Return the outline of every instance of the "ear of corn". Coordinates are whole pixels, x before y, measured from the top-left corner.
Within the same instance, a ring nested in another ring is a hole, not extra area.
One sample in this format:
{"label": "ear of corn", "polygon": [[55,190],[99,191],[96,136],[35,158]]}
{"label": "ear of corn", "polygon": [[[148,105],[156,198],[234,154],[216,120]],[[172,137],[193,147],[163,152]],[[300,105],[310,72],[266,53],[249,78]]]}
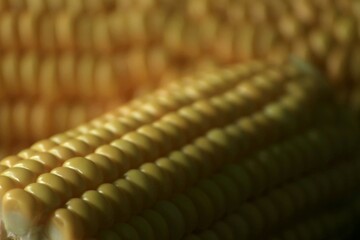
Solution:
{"label": "ear of corn", "polygon": [[[335,156],[347,156],[354,148],[355,137],[349,131],[356,126],[346,117],[335,116],[339,111],[328,105],[332,100],[327,87],[312,71],[300,64],[288,62],[284,65],[276,65],[265,62],[255,62],[197,76],[198,80],[175,83],[150,95],[136,100],[89,123],[37,143],[16,155],[7,157],[0,161],[3,168],[0,181],[1,209],[1,219],[4,228],[9,235],[22,238],[81,239],[92,237],[108,239],[124,238],[127,234],[138,235],[140,239],[179,239],[192,232],[206,229],[229,213],[239,214],[245,202],[287,181],[292,181],[337,163]],[[254,222],[249,231],[261,234],[263,229]],[[276,191],[273,201],[283,201]],[[278,210],[287,217],[286,209]],[[357,176],[355,167],[350,176]],[[352,192],[354,187],[350,186],[348,192]],[[312,184],[305,181],[305,186]],[[349,144],[342,145],[343,140]]]}

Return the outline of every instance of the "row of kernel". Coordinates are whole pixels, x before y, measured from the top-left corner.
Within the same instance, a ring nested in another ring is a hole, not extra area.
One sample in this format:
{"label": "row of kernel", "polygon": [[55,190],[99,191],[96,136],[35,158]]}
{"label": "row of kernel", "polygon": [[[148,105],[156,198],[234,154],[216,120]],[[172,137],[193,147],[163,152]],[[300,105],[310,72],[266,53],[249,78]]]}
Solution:
{"label": "row of kernel", "polygon": [[[101,176],[99,168],[95,167],[92,163],[84,158],[73,158],[66,161],[63,166],[67,169],[69,168],[78,170],[80,174],[86,176],[85,185],[81,184],[75,188],[76,193],[82,192],[88,189],[92,189],[100,184],[103,180],[100,176]],[[97,149],[90,159],[98,159],[97,164],[101,164],[105,160],[95,156],[99,154],[106,158],[107,157],[117,165],[117,166],[107,168],[106,171],[114,171],[114,169],[119,168],[119,172],[112,174],[115,179],[126,171],[130,168],[137,167],[141,162],[139,164],[140,159],[129,164],[129,161],[117,147],[116,141],[113,146],[104,146]],[[144,149],[145,153],[140,155],[146,156],[145,161],[158,158],[161,153],[158,144],[164,144],[151,137],[146,137],[146,132],[151,133],[143,128],[139,128],[138,133],[133,132],[125,135],[122,139],[134,144],[139,150]],[[171,115],[171,118],[165,116],[163,121],[171,120],[175,125],[180,124],[179,127],[183,127],[182,132],[189,134],[190,139],[185,139],[188,141],[201,133],[192,132],[196,125],[205,121],[200,113],[195,110],[195,107],[191,112],[191,108],[186,107],[179,110],[179,116]],[[226,123],[238,115],[242,115],[242,112],[237,112],[237,115],[233,115],[235,108],[239,109],[239,105],[230,105],[224,109],[218,108],[217,110],[213,101],[213,105],[209,105],[215,107],[215,114],[208,116],[208,120],[212,118],[215,120],[218,119],[218,115],[222,112],[230,117],[217,122],[209,121],[212,124],[217,125]],[[49,190],[47,195],[49,195],[51,191],[59,185],[54,185],[56,180],[49,177],[55,175],[54,174],[42,174],[39,178],[46,175],[49,179],[46,182],[48,187],[46,187],[40,182],[36,184],[31,184],[26,187],[24,191],[15,191],[19,194],[26,191],[36,195],[34,189],[41,188],[43,189],[48,188]],[[59,205],[53,202],[45,201],[46,209],[49,208],[51,209]],[[205,131],[211,127],[211,125],[200,128],[199,130]],[[60,191],[72,194],[70,188]],[[14,172],[14,168],[8,171]],[[69,199],[69,196],[65,196],[65,199]],[[216,97],[214,99],[220,99],[222,98]],[[199,154],[195,152],[195,157]],[[55,200],[55,196],[50,198]],[[194,127],[192,127],[190,126],[195,123]],[[21,162],[29,161],[27,159]],[[143,130],[143,134],[139,133]],[[161,126],[161,119],[159,123]],[[86,154],[85,152],[80,154]],[[96,179],[95,176],[99,176]],[[254,99],[256,100],[261,101],[258,99]],[[110,181],[114,179],[109,179]]]}
{"label": "row of kernel", "polygon": [[[1,98],[9,98],[18,96],[34,98],[43,98],[48,101],[52,99],[65,98],[84,99],[99,98],[103,101],[106,99],[114,99],[127,100],[135,95],[140,91],[146,92],[146,88],[150,89],[166,82],[162,83],[159,81],[151,80],[143,82],[135,76],[137,73],[145,72],[135,66],[142,66],[156,70],[150,70],[160,76],[165,70],[165,66],[161,63],[162,67],[151,66],[147,66],[146,62],[157,62],[150,59],[148,61],[144,59],[144,64],[137,64],[138,60],[143,63],[140,51],[140,58],[130,56],[127,65],[131,68],[125,67],[126,68],[119,67],[119,69],[127,69],[130,71],[122,70],[116,73],[114,68],[117,64],[118,59],[113,60],[109,59],[97,59],[95,55],[82,56],[77,59],[76,55],[70,54],[61,54],[58,61],[53,54],[43,58],[38,55],[30,53],[24,55],[10,54],[3,56],[2,63],[0,83],[2,87],[0,94]],[[114,80],[118,78],[124,78],[128,79],[127,74],[134,75],[129,77],[130,80],[124,85],[121,80]],[[122,93],[120,98],[118,92]],[[140,86],[136,91],[136,86]]]}
{"label": "row of kernel", "polygon": [[73,14],[63,11],[54,14],[48,13],[36,14],[27,12],[23,13],[4,12],[0,18],[0,25],[2,29],[0,36],[2,43],[1,49],[29,49],[34,48],[46,51],[71,50],[76,49],[82,51],[98,49],[100,52],[112,54],[110,50],[121,49],[131,46],[145,46],[153,43],[161,38],[163,29],[168,28],[166,25],[169,17],[166,11],[139,12],[135,9],[128,9],[130,10],[110,13],[100,13],[95,15],[83,14]]}
{"label": "row of kernel", "polygon": [[[103,93],[114,91],[107,86],[111,85],[116,90],[120,91],[118,84],[122,82],[120,78],[130,79],[128,83],[123,83],[124,94],[128,89],[130,96],[138,94],[145,88],[152,88],[157,85],[166,83],[168,77],[173,73],[181,73],[201,65],[201,61],[190,66],[178,63],[176,59],[168,55],[162,47],[156,46],[148,49],[142,48],[136,48],[119,53],[115,53],[111,56],[96,55],[95,53],[84,54],[76,53],[55,53],[40,55],[32,53],[18,53],[8,52],[3,55],[1,59],[1,84],[4,88],[2,95],[18,96],[20,93],[28,95],[32,97],[41,94],[38,90],[43,88],[44,83],[41,84],[43,77],[49,78],[50,83],[48,83],[50,90],[57,86],[61,91],[55,95],[63,94],[68,97],[77,98],[85,94],[84,98],[89,98],[89,96],[98,96],[104,98],[115,97],[112,95],[108,96]],[[100,92],[96,95],[93,89],[97,85]],[[41,96],[52,97],[45,91]],[[119,78],[119,83],[115,82],[114,78]],[[99,83],[100,79],[105,83]],[[139,86],[138,90],[134,89]]]}
{"label": "row of kernel", "polygon": [[4,12],[8,11],[19,12],[28,12],[37,13],[48,12],[55,13],[61,11],[66,11],[73,14],[84,13],[94,14],[101,12],[110,12],[123,9],[133,8],[134,10],[143,11],[153,7],[158,1],[139,1],[129,2],[125,0],[110,0],[106,1],[96,0],[89,1],[83,0],[79,1],[65,0],[40,0],[36,1],[28,0],[22,1],[0,0],[0,11]]}
{"label": "row of kernel", "polygon": [[[164,195],[165,197],[171,195],[171,189],[177,188],[180,192],[182,189],[195,183],[199,177],[203,178],[207,176],[216,169],[222,165],[219,161],[221,158],[217,160],[218,155],[213,156],[203,155],[204,159],[212,159],[210,165],[202,163],[209,166],[197,165],[201,164],[201,158],[199,159],[194,158],[191,164],[191,158],[182,156],[180,153],[173,153],[169,159],[161,159],[156,162],[158,166],[151,164],[147,164],[138,170],[129,172],[127,180],[131,182],[131,184],[126,182],[123,178],[115,182],[115,186],[119,187],[126,191],[129,191],[131,201],[125,204],[123,199],[122,201],[115,197],[115,201],[120,201],[124,206],[119,205],[120,209],[118,209],[120,215],[115,219],[124,218],[124,220],[135,213],[135,214],[141,209],[145,208],[158,200],[162,200],[160,196]],[[109,217],[116,213],[114,212],[108,211],[107,206],[111,206],[100,199],[106,199],[107,196],[111,188],[114,192],[111,196],[116,196],[114,194],[120,190],[115,191],[116,187],[110,187],[110,185],[104,185],[98,189],[101,193],[106,195],[100,198],[101,194],[97,194],[93,191],[87,192],[82,196],[85,201],[73,200],[69,203],[68,208],[81,216],[84,216],[81,214],[89,214],[91,211],[101,215],[101,219],[107,219],[106,224],[110,224],[116,217]],[[255,188],[258,188],[257,192],[258,192],[266,188],[263,183],[258,184],[257,178],[259,175],[256,169],[262,171],[260,176],[264,180],[264,174],[270,174],[274,175],[269,179],[277,179],[279,171],[274,170],[274,168],[268,169],[269,165],[265,163],[270,159],[267,157],[262,163],[260,159],[258,164],[253,163],[250,159],[248,169],[248,170],[251,177],[257,181],[252,182]],[[226,135],[219,139],[220,134],[215,130],[209,133],[210,142],[206,139],[201,138],[196,141],[197,145],[201,143],[205,145],[206,142],[210,143],[214,140],[213,145],[219,144],[220,139],[224,139]],[[171,160],[183,167],[186,175],[180,175],[176,171],[166,178],[160,178],[165,174],[164,170],[171,171]],[[228,148],[232,146],[238,146],[238,144],[231,144],[231,138],[226,141],[228,144],[222,145],[221,142],[216,151],[212,151],[223,155],[229,152]],[[84,229],[86,229],[91,225],[92,227],[96,226],[100,227],[99,223],[95,223],[93,219],[91,223],[87,221],[85,223]],[[83,207],[89,207],[87,212],[79,212],[76,210],[75,205],[84,206],[81,208],[85,211]],[[233,172],[236,167],[229,167],[228,170],[235,175],[240,176],[239,172]],[[187,150],[187,154],[191,154],[191,150],[196,153],[195,148],[189,147],[183,149]],[[291,172],[289,163],[286,168],[281,170],[285,173]],[[284,157],[277,155],[269,157],[272,159],[284,159]],[[161,181],[159,186],[159,180],[156,182],[156,176],[165,181],[166,182]],[[94,203],[99,208],[90,210]],[[322,149],[324,149],[323,151],[328,148],[326,144],[324,144]],[[315,157],[308,159],[313,161],[317,158]],[[314,168],[314,166],[306,166],[308,171],[310,167]],[[171,182],[177,185],[169,186]],[[225,148],[226,150],[220,151],[221,148]],[[285,163],[280,164],[283,168]],[[248,176],[246,171],[244,177]],[[317,141],[315,140],[309,140],[314,141],[314,145]],[[309,134],[310,139],[313,134]],[[311,148],[307,151],[311,153]],[[283,181],[287,178],[279,180],[279,181]],[[166,185],[161,186],[161,182]],[[88,197],[93,195],[93,199]],[[226,129],[232,129],[230,126]],[[278,153],[283,151],[280,149]],[[325,164],[324,160],[321,164]],[[307,148],[306,143],[304,148]],[[237,156],[234,154],[233,158]],[[201,152],[197,153],[201,155]],[[154,176],[153,174],[159,174]],[[172,182],[171,178],[174,178]],[[122,209],[123,207],[127,209]],[[159,196],[155,195],[159,194]]]}
{"label": "row of kernel", "polygon": [[[125,41],[128,36],[137,43],[157,35],[161,35],[161,29],[166,29],[166,32],[178,29],[182,27],[191,28],[193,24],[202,24],[199,26],[207,26],[205,29],[199,28],[202,35],[198,37],[195,31],[195,42],[209,36],[216,37],[211,33],[224,27],[230,26],[231,27],[240,25],[245,22],[251,25],[262,24],[272,18],[271,16],[263,16],[263,21],[252,21],[251,17],[243,17],[234,23],[230,23],[222,20],[222,16],[218,14],[209,15],[204,17],[203,21],[197,21],[188,16],[180,11],[176,11],[174,15],[165,14],[171,10],[163,7],[157,10],[148,12],[138,11],[138,9],[130,7],[127,11],[117,11],[110,13],[102,13],[95,15],[78,14],[73,14],[69,12],[63,11],[48,16],[50,21],[55,17],[61,19],[60,23],[54,25],[59,28],[62,34],[59,34],[58,38],[63,39],[66,47],[74,41],[68,41],[75,36],[67,37],[71,34],[76,35],[73,33],[77,31],[85,32],[80,29],[74,30],[74,26],[83,24],[75,24],[82,18],[88,18],[91,22],[93,18],[95,22],[90,28],[99,26],[103,30],[93,31],[103,35],[107,36],[108,41],[117,40],[117,44],[126,43],[132,43],[132,41]],[[301,16],[291,14],[291,10],[287,11],[283,11],[272,19],[281,23],[279,27],[281,31],[285,28],[284,32],[288,33],[295,28],[295,30],[301,30],[307,28],[307,23],[302,22]],[[39,14],[27,12],[18,15],[5,12],[4,16],[6,24],[5,26],[18,23],[20,26],[24,21],[24,25],[28,26],[34,32],[39,21],[35,21],[45,14]],[[320,17],[311,20],[318,27],[327,27],[340,14],[334,14],[335,16],[327,21],[322,20],[322,12],[320,12]],[[352,21],[356,23],[356,18],[353,13],[351,16]],[[179,24],[169,24],[177,20]],[[124,39],[119,38],[120,34],[126,37]],[[343,17],[349,14],[342,14]],[[282,23],[286,21],[288,19],[288,23]],[[274,29],[278,28],[277,24]],[[28,19],[26,21],[21,19]]]}
{"label": "row of kernel", "polygon": [[[292,183],[289,183],[278,189],[273,190],[264,196],[257,198],[253,201],[242,205],[233,213],[228,214],[224,219],[216,222],[207,230],[199,234],[193,234],[184,239],[190,240],[199,237],[211,236],[215,239],[260,239],[264,238],[277,229],[281,228],[289,222],[303,217],[303,215],[312,215],[311,211],[320,209],[324,210],[334,202],[345,199],[347,195],[352,194],[354,190],[360,188],[358,183],[350,181],[358,179],[359,170],[359,160],[345,164],[341,164],[339,168],[332,168],[320,173],[308,176]],[[340,184],[336,183],[338,177],[350,173],[349,180]],[[338,188],[332,189],[331,185],[335,183]]]}
{"label": "row of kernel", "polygon": [[[6,97],[26,96],[32,98],[43,98],[47,99],[60,98],[79,98],[86,99],[99,98],[103,100],[108,99],[118,99],[120,94],[122,99],[128,99],[142,90],[142,88],[153,88],[159,85],[162,79],[171,68],[167,69],[168,65],[176,65],[167,57],[165,52],[160,48],[143,49],[139,48],[111,57],[97,56],[94,54],[77,54],[73,53],[40,55],[33,52],[25,53],[15,53],[11,52],[3,55],[0,61],[0,85],[2,88],[0,91],[1,98]],[[122,78],[127,79],[127,82],[123,82]]]}
{"label": "row of kernel", "polygon": [[[233,208],[242,202],[239,197],[233,206],[229,206],[231,202],[225,193],[222,185],[218,185],[217,179],[232,179],[234,186],[240,183],[234,180],[244,175],[228,175],[224,174],[211,178],[212,180],[201,182],[197,187],[188,189],[183,195],[179,195],[170,202],[160,201],[150,210],[140,216],[135,216],[126,223],[136,229],[139,235],[140,239],[164,239],[180,239],[183,234],[191,232],[196,229],[205,229],[209,227],[213,221],[219,218],[226,212],[226,208]],[[252,233],[260,233],[264,222],[261,215],[263,213],[250,203],[243,205],[237,210],[244,220],[245,224],[254,229],[247,229]],[[329,170],[328,175],[323,174],[324,178],[329,178],[330,174],[334,181],[340,175],[347,173],[351,173],[350,180],[335,190],[339,192],[339,198],[346,191],[348,192],[354,189],[357,181],[350,181],[358,178],[359,164],[356,164],[355,170],[353,162],[342,168]],[[286,218],[288,214],[291,214],[292,205],[289,205],[288,200],[291,202],[290,196],[286,192],[280,191],[274,191],[269,194],[269,198],[273,203],[278,205],[279,213],[282,218]],[[167,229],[163,228],[159,229],[157,218],[147,223],[150,228],[141,229],[142,224],[138,225],[138,221],[143,220],[146,213],[147,216],[150,211],[154,211],[164,218],[167,225]],[[313,182],[306,177],[295,186],[304,186],[305,194],[308,187],[313,191]],[[244,178],[241,182],[242,187],[238,186],[233,189],[242,189],[244,192]],[[121,223],[113,229],[117,231],[125,224]],[[240,232],[246,230],[241,225]],[[229,172],[232,167],[225,171]],[[125,234],[120,230],[120,234]],[[243,194],[239,192],[239,196]],[[238,237],[244,237],[239,235]]]}
{"label": "row of kernel", "polygon": [[67,130],[67,129],[75,127],[82,123],[99,115],[102,111],[102,109],[108,109],[113,104],[104,102],[104,103],[98,102],[91,104],[88,102],[71,101],[63,102],[52,102],[34,101],[19,100],[15,101],[4,101],[0,102],[0,145],[7,145],[16,142],[24,142],[30,144],[38,140],[46,138],[55,133]]}
{"label": "row of kernel", "polygon": [[176,6],[176,10],[180,11],[192,18],[197,19],[210,14],[226,15],[231,19],[231,11],[226,6],[230,4],[231,8],[238,9],[240,7],[243,11],[240,17],[247,16],[255,21],[260,21],[265,19],[268,15],[275,18],[286,10],[292,10],[298,16],[306,19],[303,12],[314,17],[314,11],[328,9],[330,6],[342,12],[351,13],[354,9],[355,3],[351,1],[344,1],[340,3],[332,0],[320,1],[302,1],[299,3],[293,3],[288,1],[277,3],[270,3],[266,1],[245,2],[243,1],[202,1],[202,0],[175,2],[177,3],[169,2],[149,1],[141,1],[129,2],[125,0],[112,0],[104,2],[96,0],[94,1],[85,1],[53,0],[27,1],[16,1],[2,0],[0,5],[2,11],[27,11],[36,13],[50,11],[50,12],[63,11],[65,10],[71,13],[81,13],[83,12],[90,13],[106,12],[118,10],[133,9],[140,11],[146,11],[153,10],[155,7],[170,10]]}

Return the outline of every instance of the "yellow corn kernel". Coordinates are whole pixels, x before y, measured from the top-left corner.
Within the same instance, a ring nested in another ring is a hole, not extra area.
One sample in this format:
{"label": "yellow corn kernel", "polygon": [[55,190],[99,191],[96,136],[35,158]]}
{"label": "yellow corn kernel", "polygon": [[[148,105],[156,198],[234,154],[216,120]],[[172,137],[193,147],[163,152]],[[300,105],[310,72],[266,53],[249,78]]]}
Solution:
{"label": "yellow corn kernel", "polygon": [[133,204],[132,200],[130,195],[125,188],[122,189],[115,186],[111,184],[104,184],[100,186],[99,185],[98,192],[100,193],[105,197],[107,198],[111,205],[111,208],[113,212],[114,216],[119,216],[117,220],[126,220],[130,217],[134,210],[132,206]]}

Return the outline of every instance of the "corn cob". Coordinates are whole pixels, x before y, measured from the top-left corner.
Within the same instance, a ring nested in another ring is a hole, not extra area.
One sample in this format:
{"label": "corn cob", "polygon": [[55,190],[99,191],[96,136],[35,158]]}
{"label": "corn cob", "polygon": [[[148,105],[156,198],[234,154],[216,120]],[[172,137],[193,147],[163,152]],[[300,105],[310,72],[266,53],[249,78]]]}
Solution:
{"label": "corn cob", "polygon": [[[46,222],[49,217],[54,219],[66,217],[73,220],[78,216],[86,216],[88,207],[93,211],[87,201],[102,205],[102,191],[108,191],[108,186],[119,187],[125,191],[143,196],[134,198],[133,212],[119,214],[126,219],[130,215],[137,213],[157,199],[158,195],[149,189],[144,192],[134,189],[135,183],[144,184],[139,186],[146,187],[155,186],[141,170],[130,170],[138,167],[142,164],[164,156],[202,135],[211,129],[229,124],[240,117],[261,109],[267,101],[279,101],[279,105],[265,107],[265,119],[258,114],[253,120],[240,118],[235,128],[229,130],[236,137],[240,129],[249,136],[252,143],[244,153],[254,151],[283,135],[293,134],[302,126],[310,123],[301,116],[299,107],[306,105],[311,109],[316,102],[328,96],[322,82],[312,79],[310,75],[290,65],[274,68],[282,74],[272,75],[273,67],[261,74],[256,74],[247,81],[241,78],[245,68],[240,67],[218,73],[216,78],[206,78],[202,81],[193,82],[194,87],[184,87],[181,83],[171,86],[168,91],[181,90],[190,98],[187,105],[179,108],[172,113],[160,114],[154,122],[142,127],[138,126],[136,131],[127,133],[122,123],[113,129],[114,137],[87,143],[76,139],[62,143],[48,151],[39,152],[35,150],[2,160],[2,165],[10,167],[2,172],[2,209],[2,219],[7,230],[16,235],[38,234],[39,222]],[[219,163],[198,172],[194,171],[205,163],[206,151],[190,145],[183,148],[182,152],[170,154],[177,161],[187,161],[187,172],[190,183],[208,175],[217,168]],[[51,238],[61,235],[68,239],[77,238],[75,234],[84,234],[78,230],[72,233],[71,229],[75,225],[58,226],[55,222],[50,220],[47,230]],[[234,152],[234,145],[224,146],[228,140],[220,138],[224,133],[209,132],[209,140],[204,143],[207,151],[216,152],[210,145],[223,144],[223,152]],[[182,138],[168,136],[153,127],[162,125],[162,123],[170,123],[182,132]],[[98,223],[86,220],[72,223],[93,225],[91,234],[96,234]],[[212,111],[202,112],[196,107],[199,103],[208,104]],[[47,215],[61,206],[66,202],[67,209],[58,209],[52,217]],[[263,78],[268,74],[278,77],[267,78],[272,84],[264,84]],[[13,206],[18,206],[17,221],[12,216]],[[272,121],[282,128],[272,132]],[[105,182],[111,182],[117,179],[112,185],[99,186]],[[265,137],[259,131],[272,133]],[[148,166],[144,171],[157,171]],[[29,159],[22,160],[21,156],[30,155]],[[82,199],[69,199],[82,195]],[[259,124],[259,130],[252,124]],[[205,97],[209,99],[195,101]],[[206,116],[208,124],[204,124]],[[219,114],[225,117],[219,119]],[[198,90],[195,86],[202,86]],[[203,85],[207,82],[212,84]],[[131,110],[126,111],[131,114]],[[99,192],[95,191],[99,187]],[[124,174],[124,178],[120,178]]]}
{"label": "corn cob", "polygon": [[[174,2],[162,3],[158,9],[151,8],[140,10],[134,6],[129,7],[125,10],[115,8],[110,12],[99,10],[98,14],[74,13],[70,11],[60,11],[50,15],[27,12],[17,15],[7,12],[2,16],[3,32],[1,38],[6,49],[39,49],[39,51],[91,51],[111,54],[115,51],[126,48],[136,48],[140,46],[164,46],[170,57],[182,62],[184,59],[196,61],[202,56],[213,59],[222,64],[246,60],[271,54],[279,45],[282,52],[296,54],[307,58],[325,71],[335,81],[340,81],[349,75],[358,75],[356,69],[347,69],[346,62],[353,58],[357,60],[357,55],[349,51],[350,47],[358,48],[357,39],[359,38],[358,27],[359,16],[357,16],[355,1],[348,1],[337,11],[320,2],[305,0],[295,4],[290,1],[274,4],[260,0],[250,4],[245,2],[232,1],[228,2],[231,7],[225,9],[212,1],[196,1],[199,5],[190,2],[176,4],[175,14],[169,14],[174,9]],[[339,5],[334,2],[329,0],[329,5]],[[199,6],[204,12],[199,12]],[[123,37],[129,35],[129,40]],[[319,16],[314,15],[316,10]],[[47,20],[38,20],[43,18]]]}
{"label": "corn cob", "polygon": [[[106,3],[99,1],[80,1],[76,4],[69,1],[14,1],[4,1],[0,6],[0,33],[1,47],[6,53],[1,59],[3,63],[0,97],[6,99],[25,95],[40,96],[46,102],[61,98],[97,98],[120,102],[142,94],[160,85],[170,77],[193,71],[203,65],[223,66],[232,63],[267,56],[277,61],[291,54],[307,59],[324,72],[337,88],[342,89],[340,98],[349,99],[349,89],[356,85],[359,77],[358,65],[359,61],[359,23],[358,5],[356,1],[317,1],[303,0],[298,3],[287,1],[280,3],[271,3],[260,0],[251,3],[244,1],[226,1],[222,4],[208,0],[176,2],[172,1],[143,1],[131,3],[124,1],[110,1]],[[78,73],[72,72],[72,63],[76,69]],[[127,79],[126,83],[118,79]]]}
{"label": "corn cob", "polygon": [[[359,16],[357,16],[355,1],[347,1],[342,8],[336,11],[322,3],[306,0],[296,4],[290,1],[274,4],[260,0],[250,4],[245,2],[232,1],[228,3],[231,7],[225,9],[212,1],[194,1],[203,4],[203,13],[191,10],[197,6],[190,2],[177,4],[176,14],[168,14],[174,7],[172,2],[161,4],[159,10],[152,8],[141,10],[133,6],[125,10],[115,8],[109,12],[99,10],[98,14],[74,13],[70,11],[60,11],[50,15],[27,12],[16,15],[8,12],[2,16],[3,32],[2,37],[5,49],[38,49],[42,51],[52,51],[65,50],[88,51],[111,53],[115,50],[120,48],[154,44],[164,46],[171,55],[175,55],[179,59],[184,57],[195,60],[201,55],[206,55],[223,63],[245,60],[255,57],[262,57],[272,52],[272,48],[279,45],[285,44],[288,53],[294,53],[304,55],[320,67],[330,65],[327,70],[337,81],[346,76],[348,69],[339,69],[338,73],[333,73],[334,65],[343,65],[342,61],[349,60],[353,55],[349,50],[349,46],[357,46],[356,41],[359,36],[357,28]],[[275,22],[269,27],[269,20]],[[330,0],[329,4],[337,5]],[[316,10],[320,16],[314,15]],[[130,36],[124,40],[123,36]],[[327,54],[329,48],[331,52]],[[43,18],[47,20],[38,20]]]}

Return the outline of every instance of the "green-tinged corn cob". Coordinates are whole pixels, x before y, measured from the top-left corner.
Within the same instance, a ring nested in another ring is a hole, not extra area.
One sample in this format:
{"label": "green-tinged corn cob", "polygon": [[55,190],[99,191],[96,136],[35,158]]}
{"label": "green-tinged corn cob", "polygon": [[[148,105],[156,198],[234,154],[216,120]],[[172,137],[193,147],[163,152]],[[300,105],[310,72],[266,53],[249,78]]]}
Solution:
{"label": "green-tinged corn cob", "polygon": [[[0,164],[7,167],[1,174],[2,220],[7,231],[17,236],[33,238],[44,234],[50,239],[77,239],[93,235],[105,227],[113,225],[115,219],[124,221],[160,200],[170,197],[175,189],[180,190],[190,187],[202,178],[206,178],[225,164],[255,152],[270,144],[293,135],[302,130],[322,123],[322,118],[314,111],[326,101],[330,101],[329,92],[324,83],[306,70],[297,67],[289,63],[284,66],[274,66],[256,63],[248,66],[254,70],[248,72],[246,67],[236,67],[206,75],[198,81],[190,81],[174,84],[149,96],[134,102],[88,127],[81,128],[65,141],[61,141],[60,137],[55,138],[58,142],[43,142],[14,156],[3,159]],[[160,111],[153,111],[144,116],[144,103],[156,102],[166,95],[171,100],[171,93],[184,100],[170,105],[163,104]],[[169,177],[179,176],[177,189],[171,185],[161,173],[166,169],[172,171]],[[248,193],[243,196],[244,199],[257,192],[262,192],[262,182],[258,182],[254,187],[248,186]],[[115,201],[113,211],[108,207],[109,197]],[[105,214],[107,220],[100,222],[96,214]],[[176,135],[170,135],[166,125],[176,130]],[[267,165],[264,159],[265,171],[274,171],[273,167]],[[285,179],[275,179],[268,184],[272,186]],[[122,120],[124,115],[132,117],[126,123]],[[131,202],[125,203],[126,197],[130,198]],[[160,177],[156,182],[151,176]],[[178,175],[183,169],[185,175]],[[194,196],[199,197],[196,190]],[[115,195],[120,191],[121,195]]]}

